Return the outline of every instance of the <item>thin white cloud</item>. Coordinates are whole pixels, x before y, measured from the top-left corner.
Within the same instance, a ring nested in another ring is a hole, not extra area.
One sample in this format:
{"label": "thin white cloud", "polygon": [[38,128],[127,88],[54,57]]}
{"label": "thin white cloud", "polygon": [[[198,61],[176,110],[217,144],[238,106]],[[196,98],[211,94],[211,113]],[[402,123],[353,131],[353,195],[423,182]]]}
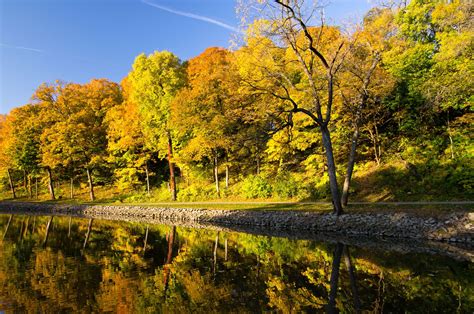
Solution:
{"label": "thin white cloud", "polygon": [[43,50],[29,47],[19,46],[12,45],[1,43],[0,42],[0,46],[8,48],[23,50],[30,51],[38,53],[45,53],[45,51]]}
{"label": "thin white cloud", "polygon": [[188,12],[181,11],[177,10],[164,6],[150,2],[146,0],[141,0],[143,3],[148,5],[170,13],[190,18],[210,23],[235,32],[241,32],[239,29],[233,26],[219,21],[212,18]]}

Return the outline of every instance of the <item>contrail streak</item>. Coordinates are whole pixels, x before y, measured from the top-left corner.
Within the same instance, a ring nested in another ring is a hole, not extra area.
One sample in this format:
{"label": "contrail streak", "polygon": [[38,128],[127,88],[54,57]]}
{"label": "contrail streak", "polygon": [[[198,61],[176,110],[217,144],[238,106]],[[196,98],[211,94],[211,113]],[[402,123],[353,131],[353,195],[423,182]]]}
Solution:
{"label": "contrail streak", "polygon": [[176,10],[172,9],[168,7],[149,2],[146,0],[141,0],[143,3],[148,5],[170,13],[190,18],[202,21],[209,23],[231,30],[235,32],[241,32],[238,28],[211,18],[205,16],[199,15],[193,13]]}
{"label": "contrail streak", "polygon": [[16,46],[2,43],[0,43],[0,46],[10,48],[23,50],[30,51],[38,53],[45,53],[45,51],[43,50],[38,49],[34,48],[20,46]]}

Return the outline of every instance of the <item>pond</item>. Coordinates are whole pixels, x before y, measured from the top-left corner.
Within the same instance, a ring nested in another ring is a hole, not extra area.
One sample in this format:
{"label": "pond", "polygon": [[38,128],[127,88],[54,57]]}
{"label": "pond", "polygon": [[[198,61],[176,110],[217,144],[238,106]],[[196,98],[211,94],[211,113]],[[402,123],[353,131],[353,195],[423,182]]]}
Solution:
{"label": "pond", "polygon": [[191,312],[231,312],[235,313],[260,312],[330,312],[353,313],[361,312],[382,313],[472,313],[474,306],[474,278],[473,263],[441,254],[393,251],[372,246],[349,246],[339,243],[251,234],[217,230],[81,218],[14,215],[0,215],[0,293],[0,311],[41,313],[60,312],[102,312],[107,311],[129,313],[160,312],[186,313]]}

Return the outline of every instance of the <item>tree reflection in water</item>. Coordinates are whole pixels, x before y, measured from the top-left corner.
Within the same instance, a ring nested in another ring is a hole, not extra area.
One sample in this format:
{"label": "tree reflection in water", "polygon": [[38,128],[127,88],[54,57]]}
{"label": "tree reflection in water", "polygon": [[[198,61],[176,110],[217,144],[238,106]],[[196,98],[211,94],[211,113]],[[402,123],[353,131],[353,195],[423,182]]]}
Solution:
{"label": "tree reflection in water", "polygon": [[4,240],[0,242],[0,310],[20,312],[52,312],[56,311],[91,312],[113,311],[118,312],[251,312],[274,311],[286,313],[297,312],[346,312],[350,313],[371,312],[468,312],[474,307],[472,263],[457,261],[446,257],[420,254],[404,254],[348,247],[341,243],[329,244],[310,241],[169,226],[61,217],[33,217],[33,224],[27,216],[1,215],[0,222]]}
{"label": "tree reflection in water", "polygon": [[170,269],[170,265],[172,261],[174,240],[176,231],[176,226],[172,226],[172,230],[168,233],[166,239],[167,237],[168,248],[167,252],[166,259],[163,266],[164,286],[164,293],[163,295],[166,301],[167,292],[169,284]]}
{"label": "tree reflection in water", "polygon": [[3,234],[2,240],[6,239],[5,238],[11,223],[13,216],[14,215],[9,215],[8,221],[6,225],[5,230]]}
{"label": "tree reflection in water", "polygon": [[91,219],[93,218],[89,219],[88,227],[86,235],[84,241],[83,245],[83,249],[85,249],[89,240],[90,235],[92,228],[93,219]]}
{"label": "tree reflection in water", "polygon": [[332,268],[330,280],[330,290],[328,304],[326,309],[328,313],[337,313],[336,300],[337,291],[338,287],[339,275],[342,254],[347,271],[349,275],[350,285],[352,292],[353,305],[354,307],[353,309],[355,313],[360,313],[360,302],[357,291],[357,285],[355,271],[350,255],[349,251],[349,247],[341,243],[337,243],[333,255]]}
{"label": "tree reflection in water", "polygon": [[44,237],[43,244],[42,244],[44,248],[46,246],[47,242],[49,236],[50,228],[52,224],[54,216],[51,216],[47,223],[46,230]]}

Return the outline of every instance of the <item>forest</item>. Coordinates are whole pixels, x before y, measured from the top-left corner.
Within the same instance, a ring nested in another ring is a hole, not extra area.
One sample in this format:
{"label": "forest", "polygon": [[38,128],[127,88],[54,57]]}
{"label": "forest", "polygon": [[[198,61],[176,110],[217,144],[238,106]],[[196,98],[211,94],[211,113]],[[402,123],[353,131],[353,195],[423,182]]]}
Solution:
{"label": "forest", "polygon": [[184,61],[168,50],[137,55],[128,74],[118,83],[105,79],[94,79],[84,84],[60,81],[44,83],[37,88],[28,104],[18,106],[0,119],[0,199],[108,199],[129,202],[266,199],[283,200],[332,200],[337,214],[351,200],[377,201],[388,200],[472,200],[474,183],[473,106],[473,5],[471,1],[443,1],[413,0],[406,4],[376,6],[366,13],[361,24],[344,27],[323,23],[311,9],[297,1],[249,1],[244,7],[259,7],[259,12],[242,12],[243,36],[229,49],[210,47],[194,58]]}

